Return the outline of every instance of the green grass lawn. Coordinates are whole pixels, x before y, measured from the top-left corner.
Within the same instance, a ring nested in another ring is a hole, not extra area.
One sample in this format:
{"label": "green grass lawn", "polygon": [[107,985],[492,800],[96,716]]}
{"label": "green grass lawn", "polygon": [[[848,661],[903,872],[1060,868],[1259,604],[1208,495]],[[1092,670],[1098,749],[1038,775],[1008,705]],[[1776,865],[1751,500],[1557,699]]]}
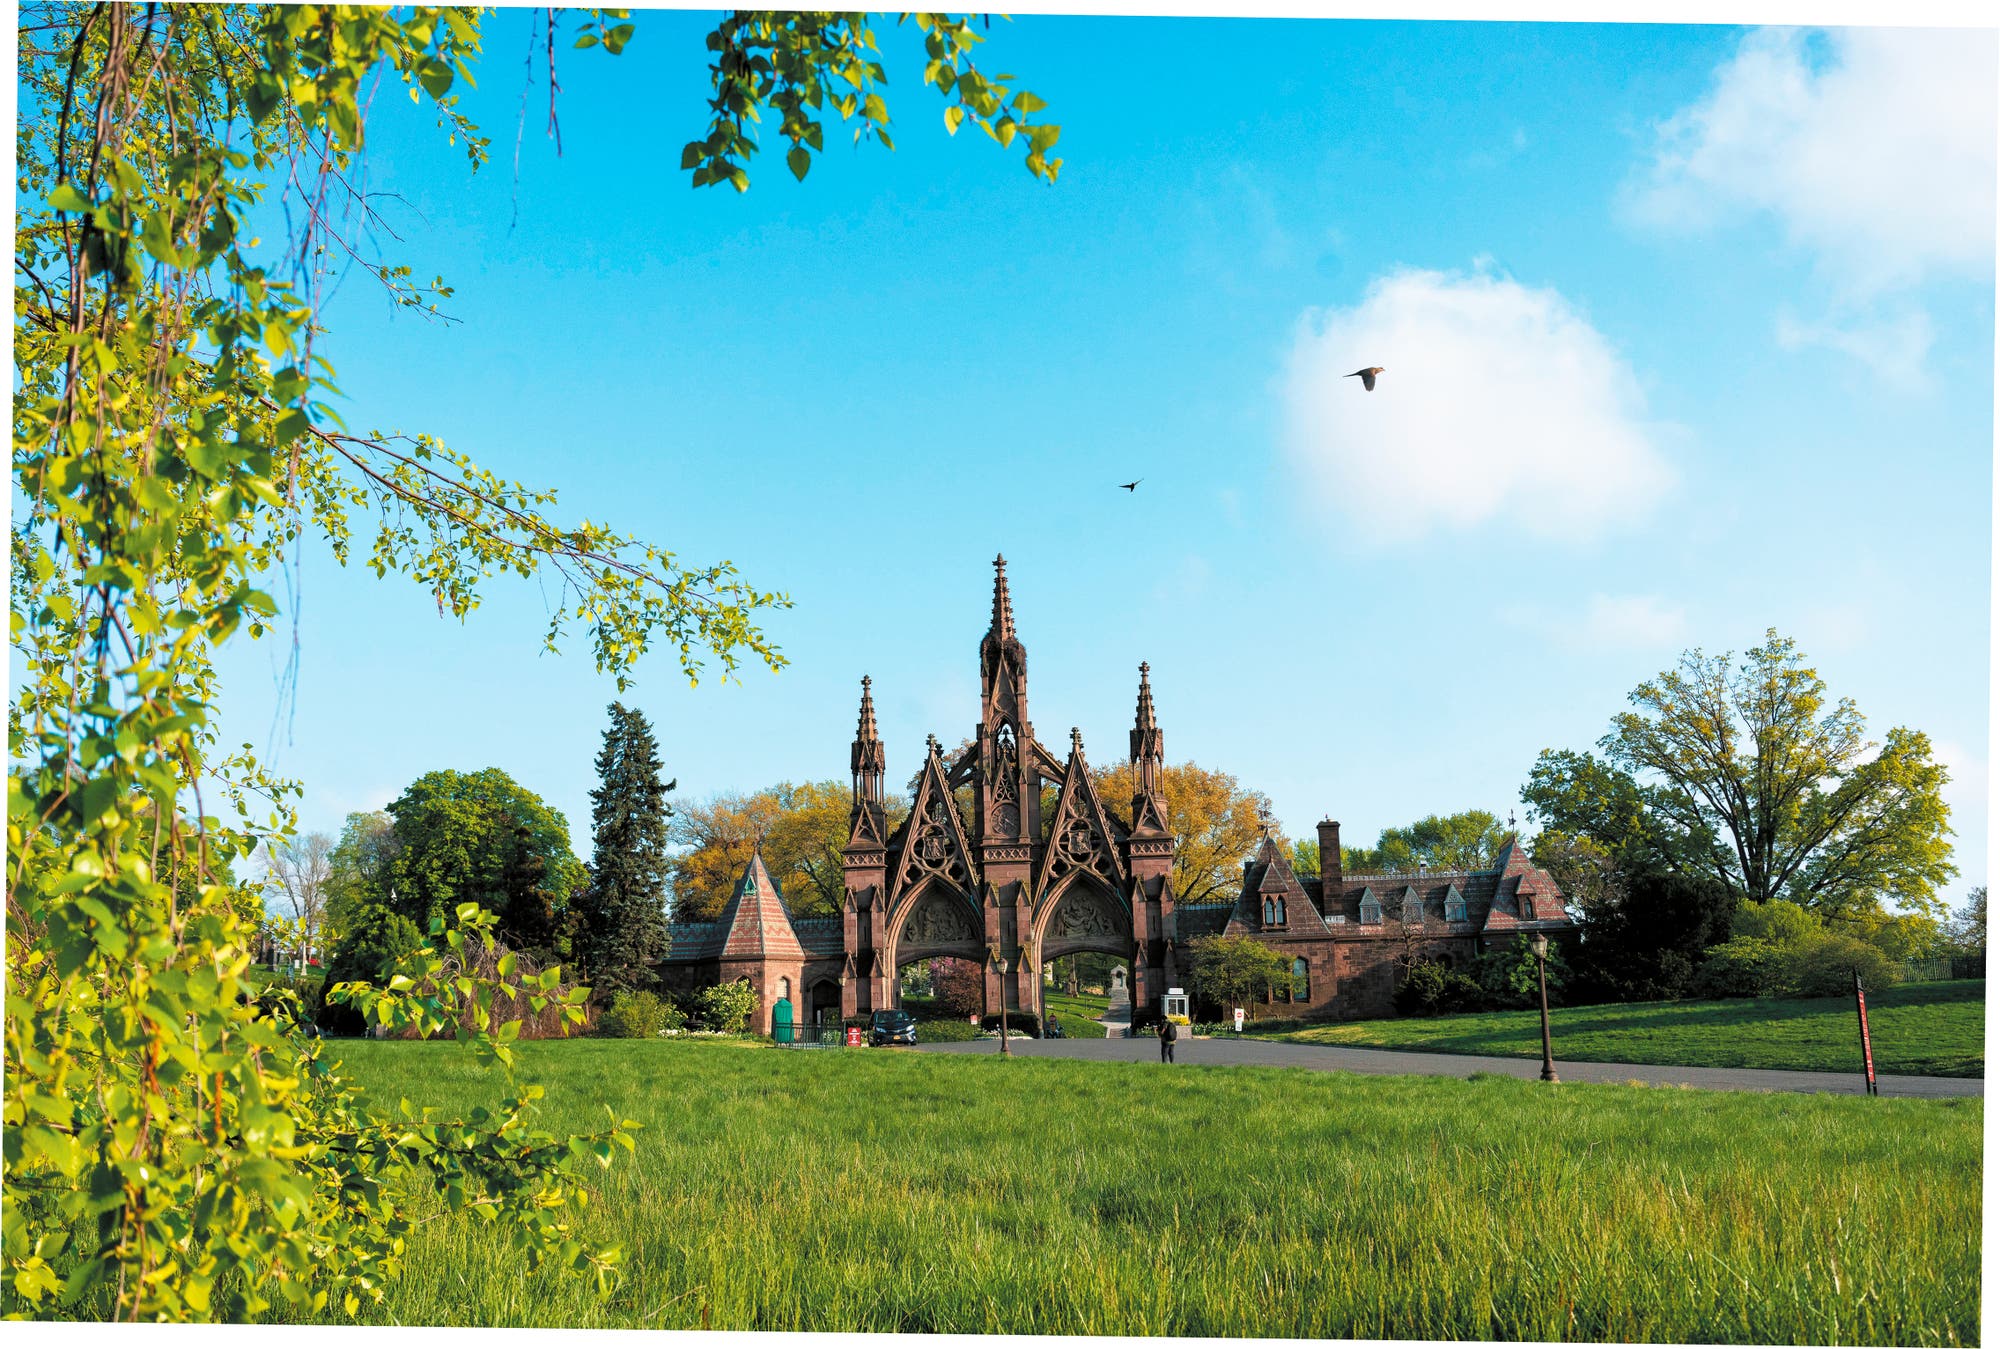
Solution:
{"label": "green grass lawn", "polygon": [[[1559,1059],[1624,1063],[1862,1072],[1856,1008],[1851,997],[1820,999],[1762,999],[1620,1004],[1552,1009],[1550,1019],[1555,1053]],[[1905,985],[1868,996],[1871,1038],[1878,1074],[1983,1077],[1984,980]],[[1311,1043],[1540,1058],[1539,1018],[1533,1010],[1340,1023],[1270,1033],[1266,1038]]]}
{"label": "green grass lawn", "polygon": [[[624,1244],[626,1273],[608,1301],[563,1276],[527,1278],[503,1239],[477,1218],[443,1218],[419,1227],[405,1278],[371,1319],[406,1323],[842,1331],[1949,1344],[1977,1341],[1982,1103],[1541,1084],[1500,1078],[1383,1078],[1255,1068],[1187,1074],[1153,1064],[760,1048],[745,1044],[586,1040],[522,1045],[526,1075],[547,1085],[545,1124],[561,1131],[601,1128],[603,1105],[645,1123],[636,1155],[593,1177],[587,1235]],[[487,1096],[492,1082],[450,1043],[355,1042],[340,1047],[352,1071],[384,1094],[463,1111]]]}
{"label": "green grass lawn", "polygon": [[1059,1020],[1065,1033],[1074,1038],[1103,1038],[1106,1029],[1098,1020],[1108,1008],[1109,997],[1096,997],[1088,995],[1071,996],[1044,992],[1044,1008]]}

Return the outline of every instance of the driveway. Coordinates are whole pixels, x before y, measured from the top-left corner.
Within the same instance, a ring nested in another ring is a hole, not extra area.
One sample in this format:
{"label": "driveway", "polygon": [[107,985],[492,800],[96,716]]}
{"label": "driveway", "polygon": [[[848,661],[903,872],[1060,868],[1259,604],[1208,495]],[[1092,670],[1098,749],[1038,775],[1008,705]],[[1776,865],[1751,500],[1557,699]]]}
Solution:
{"label": "driveway", "polygon": [[[1538,1079],[1541,1065],[1537,1060],[1367,1049],[1245,1039],[1182,1039],[1176,1044],[1177,1067],[1198,1068],[1252,1065],[1368,1073],[1465,1077],[1481,1072]],[[1866,1085],[1858,1072],[1842,1073],[1558,1061],[1555,1066],[1561,1082],[1632,1083],[1713,1089],[1864,1094]],[[1100,1061],[1159,1063],[1157,1042],[1149,1036],[1135,1039],[1015,1040],[1011,1052],[1024,1057],[1054,1057]],[[1930,1097],[1983,1096],[1983,1079],[1881,1075],[1877,1082],[1882,1096]],[[998,1042],[970,1041],[920,1045],[925,1052],[998,1054]]]}

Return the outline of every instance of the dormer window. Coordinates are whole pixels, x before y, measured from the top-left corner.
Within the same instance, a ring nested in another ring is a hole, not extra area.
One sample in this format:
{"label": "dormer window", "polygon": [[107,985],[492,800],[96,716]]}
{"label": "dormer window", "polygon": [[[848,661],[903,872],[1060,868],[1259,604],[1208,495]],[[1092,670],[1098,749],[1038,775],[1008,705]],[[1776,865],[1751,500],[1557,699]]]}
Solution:
{"label": "dormer window", "polygon": [[1407,926],[1420,926],[1423,920],[1421,900],[1413,888],[1405,888],[1402,899],[1402,923]]}
{"label": "dormer window", "polygon": [[1364,925],[1380,925],[1383,920],[1381,905],[1370,890],[1364,890],[1360,905],[1360,922]]}
{"label": "dormer window", "polygon": [[1469,921],[1466,902],[1455,886],[1448,889],[1445,901],[1445,918],[1448,923],[1464,923]]}

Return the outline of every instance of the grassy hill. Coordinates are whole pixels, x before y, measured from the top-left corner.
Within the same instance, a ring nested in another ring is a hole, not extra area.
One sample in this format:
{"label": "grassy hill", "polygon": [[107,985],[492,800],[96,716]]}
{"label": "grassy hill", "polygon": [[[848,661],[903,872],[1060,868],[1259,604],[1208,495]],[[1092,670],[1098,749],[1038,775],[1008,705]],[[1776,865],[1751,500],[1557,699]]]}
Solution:
{"label": "grassy hill", "polygon": [[[629,1265],[608,1301],[563,1278],[526,1278],[502,1239],[473,1217],[420,1224],[406,1275],[376,1319],[406,1323],[846,1331],[1936,1344],[1977,1340],[1982,1103],[1538,1084],[1507,1079],[1379,1078],[1271,1069],[1186,1074],[1156,1065],[768,1048],[750,1045],[590,1040],[522,1045],[526,1073],[547,1086],[546,1123],[557,1130],[598,1128],[603,1106],[645,1122],[637,1154],[603,1175],[584,1223],[593,1237],[623,1242]],[[492,1084],[450,1043],[357,1042],[340,1046],[351,1069],[386,1095],[463,1111],[485,1098]]]}
{"label": "grassy hill", "polygon": [[[1578,1061],[1862,1072],[1862,1059],[1855,1006],[1852,997],[1816,999],[1758,999],[1621,1004],[1552,1009],[1551,1034],[1557,1058]],[[1898,986],[1869,995],[1870,1033],[1878,1074],[1983,1077],[1984,980]],[[1466,1054],[1541,1057],[1539,1020],[1532,1010],[1355,1022],[1259,1031],[1247,1026],[1246,1034],[1302,1042]]]}

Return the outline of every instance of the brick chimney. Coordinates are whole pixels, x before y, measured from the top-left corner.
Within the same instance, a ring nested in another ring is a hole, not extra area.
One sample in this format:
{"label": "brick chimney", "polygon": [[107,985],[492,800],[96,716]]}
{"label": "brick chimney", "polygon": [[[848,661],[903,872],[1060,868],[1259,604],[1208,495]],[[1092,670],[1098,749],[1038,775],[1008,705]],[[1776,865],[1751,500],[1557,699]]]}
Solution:
{"label": "brick chimney", "polygon": [[1317,826],[1319,845],[1323,904],[1331,904],[1342,888],[1343,872],[1339,822],[1329,819],[1322,819]]}

